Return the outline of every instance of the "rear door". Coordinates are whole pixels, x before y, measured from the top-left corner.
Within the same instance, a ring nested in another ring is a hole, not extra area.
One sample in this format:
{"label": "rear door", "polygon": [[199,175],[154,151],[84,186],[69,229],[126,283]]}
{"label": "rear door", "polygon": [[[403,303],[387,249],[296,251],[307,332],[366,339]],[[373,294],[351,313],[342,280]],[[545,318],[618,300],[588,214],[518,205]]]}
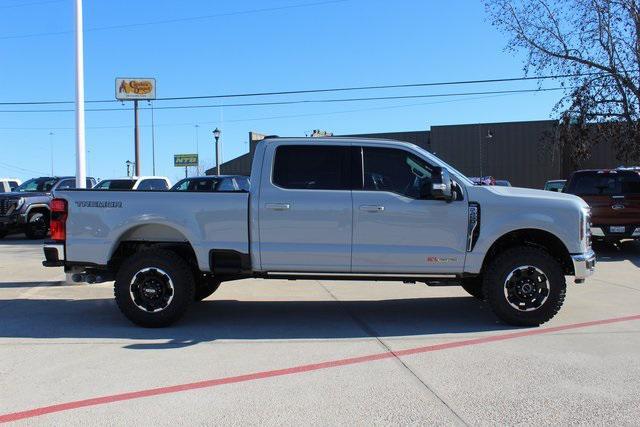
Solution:
{"label": "rear door", "polygon": [[259,223],[261,266],[266,271],[340,272],[350,272],[352,233],[352,215],[350,149],[350,144],[299,143],[293,144],[269,145],[265,152],[264,164],[273,167],[262,172],[259,203]]}
{"label": "rear door", "polygon": [[416,274],[459,273],[463,271],[465,259],[468,216],[468,202],[462,199],[448,203],[440,200],[421,199],[419,190],[425,184],[430,186],[432,165],[426,160],[404,149],[362,146],[362,190],[353,192],[354,226],[352,271],[363,273],[395,273]]}

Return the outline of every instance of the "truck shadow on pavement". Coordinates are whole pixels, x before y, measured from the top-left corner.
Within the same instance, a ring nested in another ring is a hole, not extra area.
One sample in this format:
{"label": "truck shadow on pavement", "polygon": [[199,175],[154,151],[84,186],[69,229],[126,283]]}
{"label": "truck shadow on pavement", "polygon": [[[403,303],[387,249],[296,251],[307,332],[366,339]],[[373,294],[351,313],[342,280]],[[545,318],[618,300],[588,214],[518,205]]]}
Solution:
{"label": "truck shadow on pavement", "polygon": [[248,340],[365,339],[373,337],[397,337],[468,333],[512,329],[495,318],[487,306],[471,297],[448,297],[368,301],[282,301],[274,302],[223,300],[212,299],[196,303],[180,322],[168,328],[146,329],[130,324],[120,313],[112,299],[90,299],[76,300],[54,299],[20,299],[0,301],[0,338],[47,339],[120,339],[141,341],[124,345],[128,349],[164,349],[179,348],[217,340]]}
{"label": "truck shadow on pavement", "polygon": [[637,267],[640,267],[640,241],[632,241],[628,240],[623,242],[620,244],[615,244],[604,242],[593,242],[593,249],[596,253],[597,257],[597,262],[607,262],[628,260]]}

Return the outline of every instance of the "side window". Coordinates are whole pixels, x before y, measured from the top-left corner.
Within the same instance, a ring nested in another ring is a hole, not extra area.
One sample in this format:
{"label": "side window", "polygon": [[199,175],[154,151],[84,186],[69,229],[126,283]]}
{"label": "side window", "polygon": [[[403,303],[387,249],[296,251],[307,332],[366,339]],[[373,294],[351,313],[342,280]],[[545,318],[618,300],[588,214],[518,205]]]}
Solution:
{"label": "side window", "polygon": [[138,190],[167,190],[168,188],[166,181],[161,179],[146,179],[148,180],[144,180],[138,185]]}
{"label": "side window", "polygon": [[225,192],[231,192],[236,190],[232,178],[223,178],[218,184],[216,188],[216,191]]}
{"label": "side window", "polygon": [[364,176],[364,190],[371,191],[388,191],[416,199],[420,198],[421,188],[426,185],[431,185],[431,176],[432,166],[420,158],[404,150],[388,148],[364,147],[363,152]]}
{"label": "side window", "polygon": [[350,146],[326,146],[320,145],[288,146],[284,145],[277,148],[274,162],[272,179],[274,184],[282,188],[291,189],[336,190],[349,190],[351,186],[350,155]]}
{"label": "side window", "polygon": [[57,190],[75,189],[76,187],[75,179],[66,179],[61,181],[57,188]]}
{"label": "side window", "polygon": [[236,179],[238,185],[240,189],[240,190],[249,191],[250,189],[250,182],[248,178],[244,177],[240,177]]}

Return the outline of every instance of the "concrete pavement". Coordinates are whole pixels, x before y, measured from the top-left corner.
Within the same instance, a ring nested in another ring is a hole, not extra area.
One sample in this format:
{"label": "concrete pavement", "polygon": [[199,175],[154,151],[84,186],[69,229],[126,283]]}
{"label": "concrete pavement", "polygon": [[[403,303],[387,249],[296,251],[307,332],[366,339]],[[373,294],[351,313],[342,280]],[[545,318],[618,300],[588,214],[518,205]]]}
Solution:
{"label": "concrete pavement", "polygon": [[[314,425],[373,424],[637,424],[640,417],[640,319],[544,332],[547,328],[640,314],[640,244],[627,244],[620,250],[610,246],[596,246],[600,261],[595,277],[584,285],[570,284],[565,306],[557,317],[528,336],[509,338],[509,334],[522,331],[497,322],[487,306],[470,297],[460,288],[430,288],[420,284],[317,281],[278,281],[248,280],[226,283],[212,296],[194,306],[182,322],[166,329],[143,329],[132,325],[116,310],[111,285],[65,285],[62,270],[41,268],[40,246],[27,241],[4,239],[0,245],[0,415],[104,396],[107,400],[84,407],[71,405],[67,410],[21,419],[20,424],[111,424],[138,423],[144,425],[207,424],[309,424]],[[439,348],[402,356],[402,351],[484,337],[496,337],[501,340]],[[113,396],[187,383],[183,389],[144,398],[139,394],[115,402]],[[198,389],[193,383],[218,379],[224,380]],[[298,368],[329,361],[316,369]],[[365,359],[376,354],[388,354],[382,358]],[[357,363],[339,364],[363,356]]]}

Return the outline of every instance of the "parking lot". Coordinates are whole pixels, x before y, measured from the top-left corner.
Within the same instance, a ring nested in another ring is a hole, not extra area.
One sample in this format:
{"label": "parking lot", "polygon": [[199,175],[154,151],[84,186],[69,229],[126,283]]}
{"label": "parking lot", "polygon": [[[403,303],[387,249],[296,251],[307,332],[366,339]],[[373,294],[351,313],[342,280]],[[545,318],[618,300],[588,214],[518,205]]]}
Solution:
{"label": "parking lot", "polygon": [[420,284],[316,281],[278,281],[248,280],[226,283],[212,296],[195,306],[179,324],[166,329],[145,329],[128,324],[113,302],[112,284],[66,285],[63,270],[42,268],[41,244],[9,236],[0,245],[0,420],[29,424],[245,424],[296,424],[337,425],[357,420],[363,424],[637,424],[640,417],[640,244],[627,243],[620,249],[606,245],[596,246],[599,262],[595,276],[582,285],[570,284],[564,310],[546,326],[530,329],[511,328],[497,321],[487,307],[456,287],[430,288]]}

